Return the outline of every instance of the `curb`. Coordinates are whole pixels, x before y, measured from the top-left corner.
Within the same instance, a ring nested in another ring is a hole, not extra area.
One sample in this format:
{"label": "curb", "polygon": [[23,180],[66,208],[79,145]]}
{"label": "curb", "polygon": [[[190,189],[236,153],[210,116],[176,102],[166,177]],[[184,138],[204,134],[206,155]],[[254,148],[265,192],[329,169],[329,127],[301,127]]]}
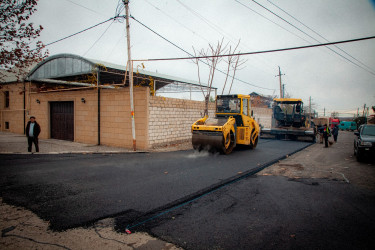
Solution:
{"label": "curb", "polygon": [[135,154],[140,153],[138,154],[145,153],[151,153],[148,151],[128,151],[130,152],[122,151],[104,151],[100,152],[84,151],[63,151],[59,152],[0,152],[0,155],[49,155],[68,154],[81,154],[85,155],[86,154]]}

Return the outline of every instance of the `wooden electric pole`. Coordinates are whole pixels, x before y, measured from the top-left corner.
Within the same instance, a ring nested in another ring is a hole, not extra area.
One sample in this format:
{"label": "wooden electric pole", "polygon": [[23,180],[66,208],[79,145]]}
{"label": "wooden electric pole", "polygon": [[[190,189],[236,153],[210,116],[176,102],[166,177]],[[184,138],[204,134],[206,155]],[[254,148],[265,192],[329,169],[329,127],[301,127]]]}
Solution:
{"label": "wooden electric pole", "polygon": [[311,124],[311,95],[309,98],[309,121],[308,128],[310,128]]}
{"label": "wooden electric pole", "polygon": [[282,83],[281,76],[286,74],[281,74],[281,71],[280,66],[278,66],[279,70],[279,74],[274,77],[278,77],[277,76],[279,77],[280,91],[280,98],[284,98],[282,87]]}
{"label": "wooden electric pole", "polygon": [[136,138],[135,127],[134,110],[133,89],[133,63],[131,59],[131,52],[130,35],[129,14],[129,0],[123,0],[125,7],[126,21],[127,41],[128,62],[129,68],[129,78],[130,98],[131,118],[132,130],[133,146],[133,150],[136,151]]}

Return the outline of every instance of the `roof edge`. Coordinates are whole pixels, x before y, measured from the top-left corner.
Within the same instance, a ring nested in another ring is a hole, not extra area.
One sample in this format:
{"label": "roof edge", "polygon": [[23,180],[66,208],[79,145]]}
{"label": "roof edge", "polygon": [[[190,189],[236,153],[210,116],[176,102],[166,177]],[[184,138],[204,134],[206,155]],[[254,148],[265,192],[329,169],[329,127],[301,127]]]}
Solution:
{"label": "roof edge", "polygon": [[60,58],[72,58],[81,60],[86,62],[93,66],[97,64],[96,63],[81,56],[73,54],[65,53],[61,53],[63,54],[57,54],[49,57],[37,64],[27,75],[25,79],[29,81],[29,77],[38,69],[43,65],[55,59]]}

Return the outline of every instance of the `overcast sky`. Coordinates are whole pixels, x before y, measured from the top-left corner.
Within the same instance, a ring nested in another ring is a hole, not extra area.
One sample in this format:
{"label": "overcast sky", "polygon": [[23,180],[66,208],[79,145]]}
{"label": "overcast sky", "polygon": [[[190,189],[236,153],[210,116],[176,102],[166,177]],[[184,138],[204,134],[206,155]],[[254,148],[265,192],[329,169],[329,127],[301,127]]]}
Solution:
{"label": "overcast sky", "polygon": [[[197,50],[208,48],[208,43],[215,44],[222,39],[233,47],[240,40],[240,52],[248,52],[275,49],[361,38],[375,35],[375,5],[368,0],[255,0],[260,4],[267,8],[288,22],[286,22],[250,0],[130,0],[130,13],[138,20],[188,52],[193,53],[193,47]],[[320,115],[325,108],[328,115],[331,111],[347,112],[362,109],[364,104],[375,105],[375,39],[364,41],[344,44],[329,47],[340,55],[324,47],[247,56],[242,57],[246,62],[243,69],[236,72],[236,77],[248,83],[246,84],[235,80],[231,93],[250,93],[254,91],[264,95],[279,95],[278,65],[283,73],[282,80],[288,93],[293,97],[303,99],[306,106],[310,95]],[[31,21],[44,27],[40,40],[46,44],[82,30],[114,16],[119,0],[39,0],[37,10]],[[125,65],[127,58],[125,22],[108,22],[96,28],[48,47],[51,55],[62,53],[70,53],[94,59]],[[131,29],[132,59],[183,57],[189,56],[131,19]],[[144,62],[146,70],[157,72],[197,81],[197,66],[190,61],[164,61],[162,62]],[[224,74],[216,73],[213,84],[221,92],[225,78]],[[224,70],[226,66],[224,62],[217,66]],[[207,75],[203,75],[202,82],[207,83]],[[201,71],[206,67],[202,64]],[[224,93],[228,93],[227,87]]]}

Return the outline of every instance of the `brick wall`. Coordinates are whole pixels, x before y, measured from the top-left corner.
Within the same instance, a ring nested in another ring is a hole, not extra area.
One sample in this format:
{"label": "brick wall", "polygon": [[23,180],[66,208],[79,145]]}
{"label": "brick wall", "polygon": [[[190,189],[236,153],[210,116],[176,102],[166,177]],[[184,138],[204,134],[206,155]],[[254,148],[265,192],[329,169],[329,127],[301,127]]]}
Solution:
{"label": "brick wall", "polygon": [[[204,102],[177,99],[154,96],[150,96],[149,99],[149,142],[150,147],[171,144],[191,140],[191,125],[197,120],[203,117],[204,109]],[[214,116],[215,103],[210,103],[209,108],[209,115]]]}
{"label": "brick wall", "polygon": [[[30,116],[35,116],[37,121],[41,125],[41,130],[40,138],[45,139],[50,138],[50,102],[61,101],[74,101],[74,141],[89,144],[98,144],[98,94],[96,89],[86,89],[71,91],[63,91],[43,93],[29,93],[28,83],[27,82],[26,93],[26,122],[28,122]],[[128,87],[119,89],[101,89],[101,96],[100,141],[102,145],[115,146],[129,148],[133,147],[132,138],[130,108],[129,91]],[[6,131],[21,134],[23,134],[24,128],[23,119],[23,92],[23,84],[9,84],[2,87],[0,94],[0,111],[1,131]],[[137,149],[147,149],[149,145],[148,140],[148,108],[149,88],[134,88],[134,95],[135,118]],[[10,103],[9,108],[5,108],[4,91],[9,91],[10,95]],[[9,123],[9,129],[5,130],[5,121]],[[85,103],[81,102],[81,98],[85,98]],[[36,100],[40,100],[38,104]]]}
{"label": "brick wall", "polygon": [[253,111],[255,120],[263,127],[266,128],[271,128],[272,113],[272,109],[268,108],[254,107],[252,109]]}
{"label": "brick wall", "polygon": [[[14,133],[23,134],[24,132],[23,120],[24,114],[23,97],[24,99],[23,90],[24,86],[21,82],[17,84],[2,84],[0,94],[0,130]],[[9,93],[9,107],[5,107],[5,93],[7,90]],[[9,129],[6,129],[5,125],[6,123],[9,125]]]}
{"label": "brick wall", "polygon": [[[129,88],[118,89],[117,90],[107,89],[102,89],[101,108],[101,143],[105,145],[118,146],[128,148],[132,148],[132,137],[131,118],[129,94]],[[149,88],[134,88],[134,101],[136,136],[137,148],[142,149],[148,149],[148,108]]]}
{"label": "brick wall", "polygon": [[[204,110],[204,102],[149,96],[149,88],[134,88],[135,117],[137,149],[141,149],[191,140],[191,124],[201,118]],[[98,97],[96,89],[88,89],[42,93],[29,93],[29,83],[26,83],[26,123],[31,115],[35,116],[42,130],[39,138],[46,139],[50,138],[50,102],[61,101],[74,101],[74,141],[89,144],[98,144]],[[101,96],[100,141],[102,145],[115,146],[132,149],[132,138],[129,93],[129,88],[119,88],[117,89],[101,89]],[[1,131],[4,131],[5,119],[10,126],[9,132],[23,134],[23,84],[10,84],[3,86],[2,91],[10,91],[10,108],[4,108],[4,94],[0,95]],[[215,103],[210,103],[209,110],[210,116],[214,116]],[[85,98],[85,103],[81,102],[81,98]],[[35,89],[32,84],[31,89]]]}

